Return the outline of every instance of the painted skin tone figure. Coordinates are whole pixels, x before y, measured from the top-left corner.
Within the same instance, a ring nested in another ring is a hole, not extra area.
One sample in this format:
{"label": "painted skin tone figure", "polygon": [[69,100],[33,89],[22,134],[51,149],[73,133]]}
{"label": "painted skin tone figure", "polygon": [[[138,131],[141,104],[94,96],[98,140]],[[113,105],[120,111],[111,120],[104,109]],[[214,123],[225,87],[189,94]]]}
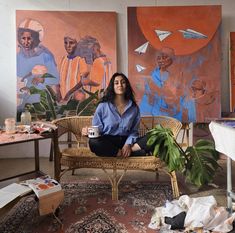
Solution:
{"label": "painted skin tone figure", "polygon": [[[76,52],[77,45],[78,43],[76,39],[69,36],[64,37],[64,46],[67,53],[67,54],[66,58],[64,55],[62,62],[61,60],[60,69],[61,82],[60,87],[61,85],[61,91],[63,87],[64,90],[60,92],[62,92],[62,99],[66,101],[69,99],[72,94],[75,99],[80,100],[84,100],[85,98],[85,94],[81,88],[87,86],[99,86],[99,84],[93,81],[88,77],[89,73],[89,68],[87,64],[86,63],[85,59],[77,55]],[[66,73],[67,72],[70,67],[70,74]],[[71,65],[68,63],[72,63]],[[68,78],[70,79],[68,82]]]}
{"label": "painted skin tone figure", "polygon": [[[34,40],[32,36],[31,32],[26,31],[22,33],[20,37],[20,43],[26,51],[29,51],[33,49],[33,44]],[[32,81],[33,86],[34,85],[38,85],[36,84],[42,83],[44,82],[44,78],[38,77],[34,77]]]}
{"label": "painted skin tone figure", "polygon": [[170,69],[173,63],[174,56],[175,56],[173,48],[163,47],[157,54],[156,58],[156,62],[157,66],[151,73],[151,79],[146,79],[145,86],[145,92],[140,103],[140,110],[141,114],[146,115],[153,115],[155,116],[160,115],[171,116],[181,120],[182,114],[180,106],[180,102],[182,101],[183,91],[181,87],[180,81],[183,77],[178,77],[176,78],[171,75],[175,74]]}
{"label": "painted skin tone figure", "polygon": [[[65,36],[64,39],[64,47],[67,53],[67,55],[62,57],[60,64],[60,91],[61,95],[58,101],[64,100],[66,102],[73,93],[73,98],[77,99],[77,100],[82,100],[84,95],[80,89],[79,90],[79,86],[75,91],[74,87],[78,85],[81,87],[81,79],[87,77],[89,73],[87,63],[86,65],[85,59],[78,56],[75,53],[77,45],[77,41],[76,39],[71,37],[72,36]],[[77,98],[79,95],[78,99]]]}
{"label": "painted skin tone figure", "polygon": [[[47,48],[41,43],[44,35],[44,31],[42,25],[37,21],[29,18],[25,18],[20,24],[17,31],[17,35],[18,45],[19,49],[17,53],[17,91],[18,95],[17,104],[17,111],[21,113],[24,109],[24,105],[22,103],[40,103],[40,98],[38,94],[33,94],[29,91],[33,88],[38,92],[45,89],[49,86],[57,90],[59,87],[59,75],[56,64],[54,56],[48,48]],[[22,87],[24,90],[28,89],[27,94],[21,95]]]}

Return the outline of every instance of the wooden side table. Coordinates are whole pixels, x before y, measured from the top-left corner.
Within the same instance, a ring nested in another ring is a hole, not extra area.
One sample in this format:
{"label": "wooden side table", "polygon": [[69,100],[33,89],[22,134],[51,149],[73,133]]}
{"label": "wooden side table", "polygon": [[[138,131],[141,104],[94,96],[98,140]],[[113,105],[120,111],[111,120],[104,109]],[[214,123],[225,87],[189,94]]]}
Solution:
{"label": "wooden side table", "polygon": [[32,171],[26,173],[20,174],[18,174],[14,176],[5,178],[0,180],[0,187],[3,187],[11,183],[16,182],[22,181],[28,179],[35,178],[39,176],[44,175],[44,173],[40,171],[39,154],[39,141],[47,139],[52,139],[53,143],[54,161],[54,174],[56,174],[56,167],[58,166],[59,160],[57,154],[58,156],[58,143],[57,128],[55,125],[51,124],[46,124],[51,127],[52,131],[48,133],[42,134],[43,135],[33,133],[33,134],[28,135],[28,134],[17,133],[13,134],[7,134],[4,132],[0,132],[0,147],[3,146],[16,144],[32,142],[34,143],[34,151],[35,169]]}

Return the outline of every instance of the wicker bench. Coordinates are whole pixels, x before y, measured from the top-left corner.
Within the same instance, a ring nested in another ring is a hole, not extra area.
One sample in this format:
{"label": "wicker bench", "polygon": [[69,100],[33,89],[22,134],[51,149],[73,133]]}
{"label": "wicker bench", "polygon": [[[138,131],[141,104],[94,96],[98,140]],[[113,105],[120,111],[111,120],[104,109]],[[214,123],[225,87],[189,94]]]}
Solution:
{"label": "wicker bench", "polygon": [[[76,116],[68,117],[55,120],[53,122],[58,128],[58,135],[59,137],[66,133],[71,132],[75,136],[77,143],[77,147],[72,147],[59,150],[59,166],[55,168],[55,177],[58,181],[65,172],[79,168],[98,168],[103,170],[107,174],[112,186],[112,200],[118,200],[118,185],[125,174],[127,170],[144,170],[158,172],[159,169],[166,173],[170,176],[173,193],[174,198],[179,196],[179,192],[177,180],[175,172],[168,172],[166,168],[159,158],[152,156],[143,156],[123,158],[115,157],[101,157],[97,156],[89,150],[88,143],[88,138],[81,135],[81,129],[85,126],[91,125],[92,117]],[[140,135],[144,135],[149,130],[153,128],[156,124],[160,124],[163,126],[171,129],[176,138],[182,126],[181,122],[171,117],[159,116],[155,117],[149,116],[145,116],[141,118],[140,128],[139,131]],[[121,174],[118,170],[122,170]],[[62,169],[63,166],[66,169]]]}

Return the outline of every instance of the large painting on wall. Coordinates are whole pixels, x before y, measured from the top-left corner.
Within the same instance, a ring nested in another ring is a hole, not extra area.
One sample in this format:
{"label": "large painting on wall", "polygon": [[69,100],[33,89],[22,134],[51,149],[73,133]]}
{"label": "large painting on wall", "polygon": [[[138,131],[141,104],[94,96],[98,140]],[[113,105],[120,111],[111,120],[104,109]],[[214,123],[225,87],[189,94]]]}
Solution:
{"label": "large painting on wall", "polygon": [[235,32],[230,32],[230,65],[230,110],[231,112],[235,112]]}
{"label": "large painting on wall", "polygon": [[36,11],[16,10],[17,56],[17,111],[18,115],[27,108],[32,113],[43,118],[52,119],[67,115],[92,115],[98,99],[107,85],[112,74],[112,70],[116,70],[116,12],[82,12],[60,11]]}
{"label": "large painting on wall", "polygon": [[182,6],[160,7],[128,7],[128,70],[129,78],[135,91],[140,110],[142,115],[160,115],[171,116],[178,119],[183,122],[205,122],[212,118],[216,118],[220,117],[221,111],[221,100],[220,96],[221,82],[221,41],[220,37],[221,21],[221,6]]}

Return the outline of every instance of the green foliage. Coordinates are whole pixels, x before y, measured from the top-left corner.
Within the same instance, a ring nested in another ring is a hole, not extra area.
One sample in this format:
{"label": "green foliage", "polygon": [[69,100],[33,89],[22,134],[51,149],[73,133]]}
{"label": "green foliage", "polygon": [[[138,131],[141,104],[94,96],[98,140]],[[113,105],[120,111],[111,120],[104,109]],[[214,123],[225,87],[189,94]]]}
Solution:
{"label": "green foliage", "polygon": [[215,150],[214,143],[209,140],[203,140],[201,139],[196,142],[194,146],[190,146],[184,151],[176,141],[171,130],[168,128],[164,128],[160,125],[157,125],[155,128],[149,131],[149,137],[147,145],[153,147],[153,155],[160,158],[163,162],[164,161],[169,171],[173,171],[173,170],[181,172],[185,175],[187,180],[196,185],[201,186],[210,182],[211,182],[219,166],[217,162],[219,158],[219,153]]}
{"label": "green foliage", "polygon": [[163,128],[161,125],[157,125],[155,128],[149,131],[149,138],[147,144],[149,146],[154,146],[153,155],[160,158],[160,159],[166,163],[169,171],[177,170],[178,171],[182,171],[184,167],[185,159],[181,154],[177,144],[176,143],[174,139],[173,134],[171,130],[167,128]]}
{"label": "green foliage", "polygon": [[[66,110],[67,111],[74,111],[76,115],[84,115],[86,116],[93,115],[97,106],[99,100],[104,91],[103,89],[99,90],[98,89],[95,93],[87,91],[83,87],[84,93],[85,91],[88,95],[88,96],[85,100],[81,101],[76,100],[71,98],[65,105],[58,105],[57,102],[57,96],[55,92],[51,87],[47,85],[46,89],[42,90],[38,89],[33,86],[29,88],[30,94],[39,94],[40,96],[40,103],[28,104],[27,105],[28,108],[31,113],[35,113],[38,115],[42,115],[44,119],[45,118],[49,118],[56,119],[58,114],[61,115],[65,115]],[[51,75],[46,73],[43,77],[46,78],[55,78]]]}
{"label": "green foliage", "polygon": [[204,184],[206,184],[212,181],[215,173],[219,166],[217,162],[219,158],[219,154],[215,149],[214,144],[212,141],[208,140],[203,140],[201,139],[196,142],[194,146],[191,146],[187,148],[184,154],[185,155],[187,159],[186,160],[185,169],[184,173],[188,181],[192,182],[193,183],[198,186],[200,186]]}
{"label": "green foliage", "polygon": [[88,116],[89,115],[93,115],[97,106],[97,104],[99,100],[99,96],[103,91],[103,89],[99,90],[98,90],[94,93],[88,91],[84,89],[84,90],[88,95],[89,93],[89,97],[83,101],[80,102],[77,106],[76,111],[77,115],[81,115],[80,116],[84,115]]}
{"label": "green foliage", "polygon": [[55,106],[57,106],[56,101],[56,96],[53,90],[50,86],[47,85],[45,90],[40,90],[34,87],[35,86],[30,87],[30,94],[40,94],[40,103],[34,104],[33,105],[34,112],[38,113],[42,113],[49,112],[53,119],[56,119],[56,115]]}
{"label": "green foliage", "polygon": [[57,78],[54,76],[49,73],[46,73],[42,75],[41,78]]}

